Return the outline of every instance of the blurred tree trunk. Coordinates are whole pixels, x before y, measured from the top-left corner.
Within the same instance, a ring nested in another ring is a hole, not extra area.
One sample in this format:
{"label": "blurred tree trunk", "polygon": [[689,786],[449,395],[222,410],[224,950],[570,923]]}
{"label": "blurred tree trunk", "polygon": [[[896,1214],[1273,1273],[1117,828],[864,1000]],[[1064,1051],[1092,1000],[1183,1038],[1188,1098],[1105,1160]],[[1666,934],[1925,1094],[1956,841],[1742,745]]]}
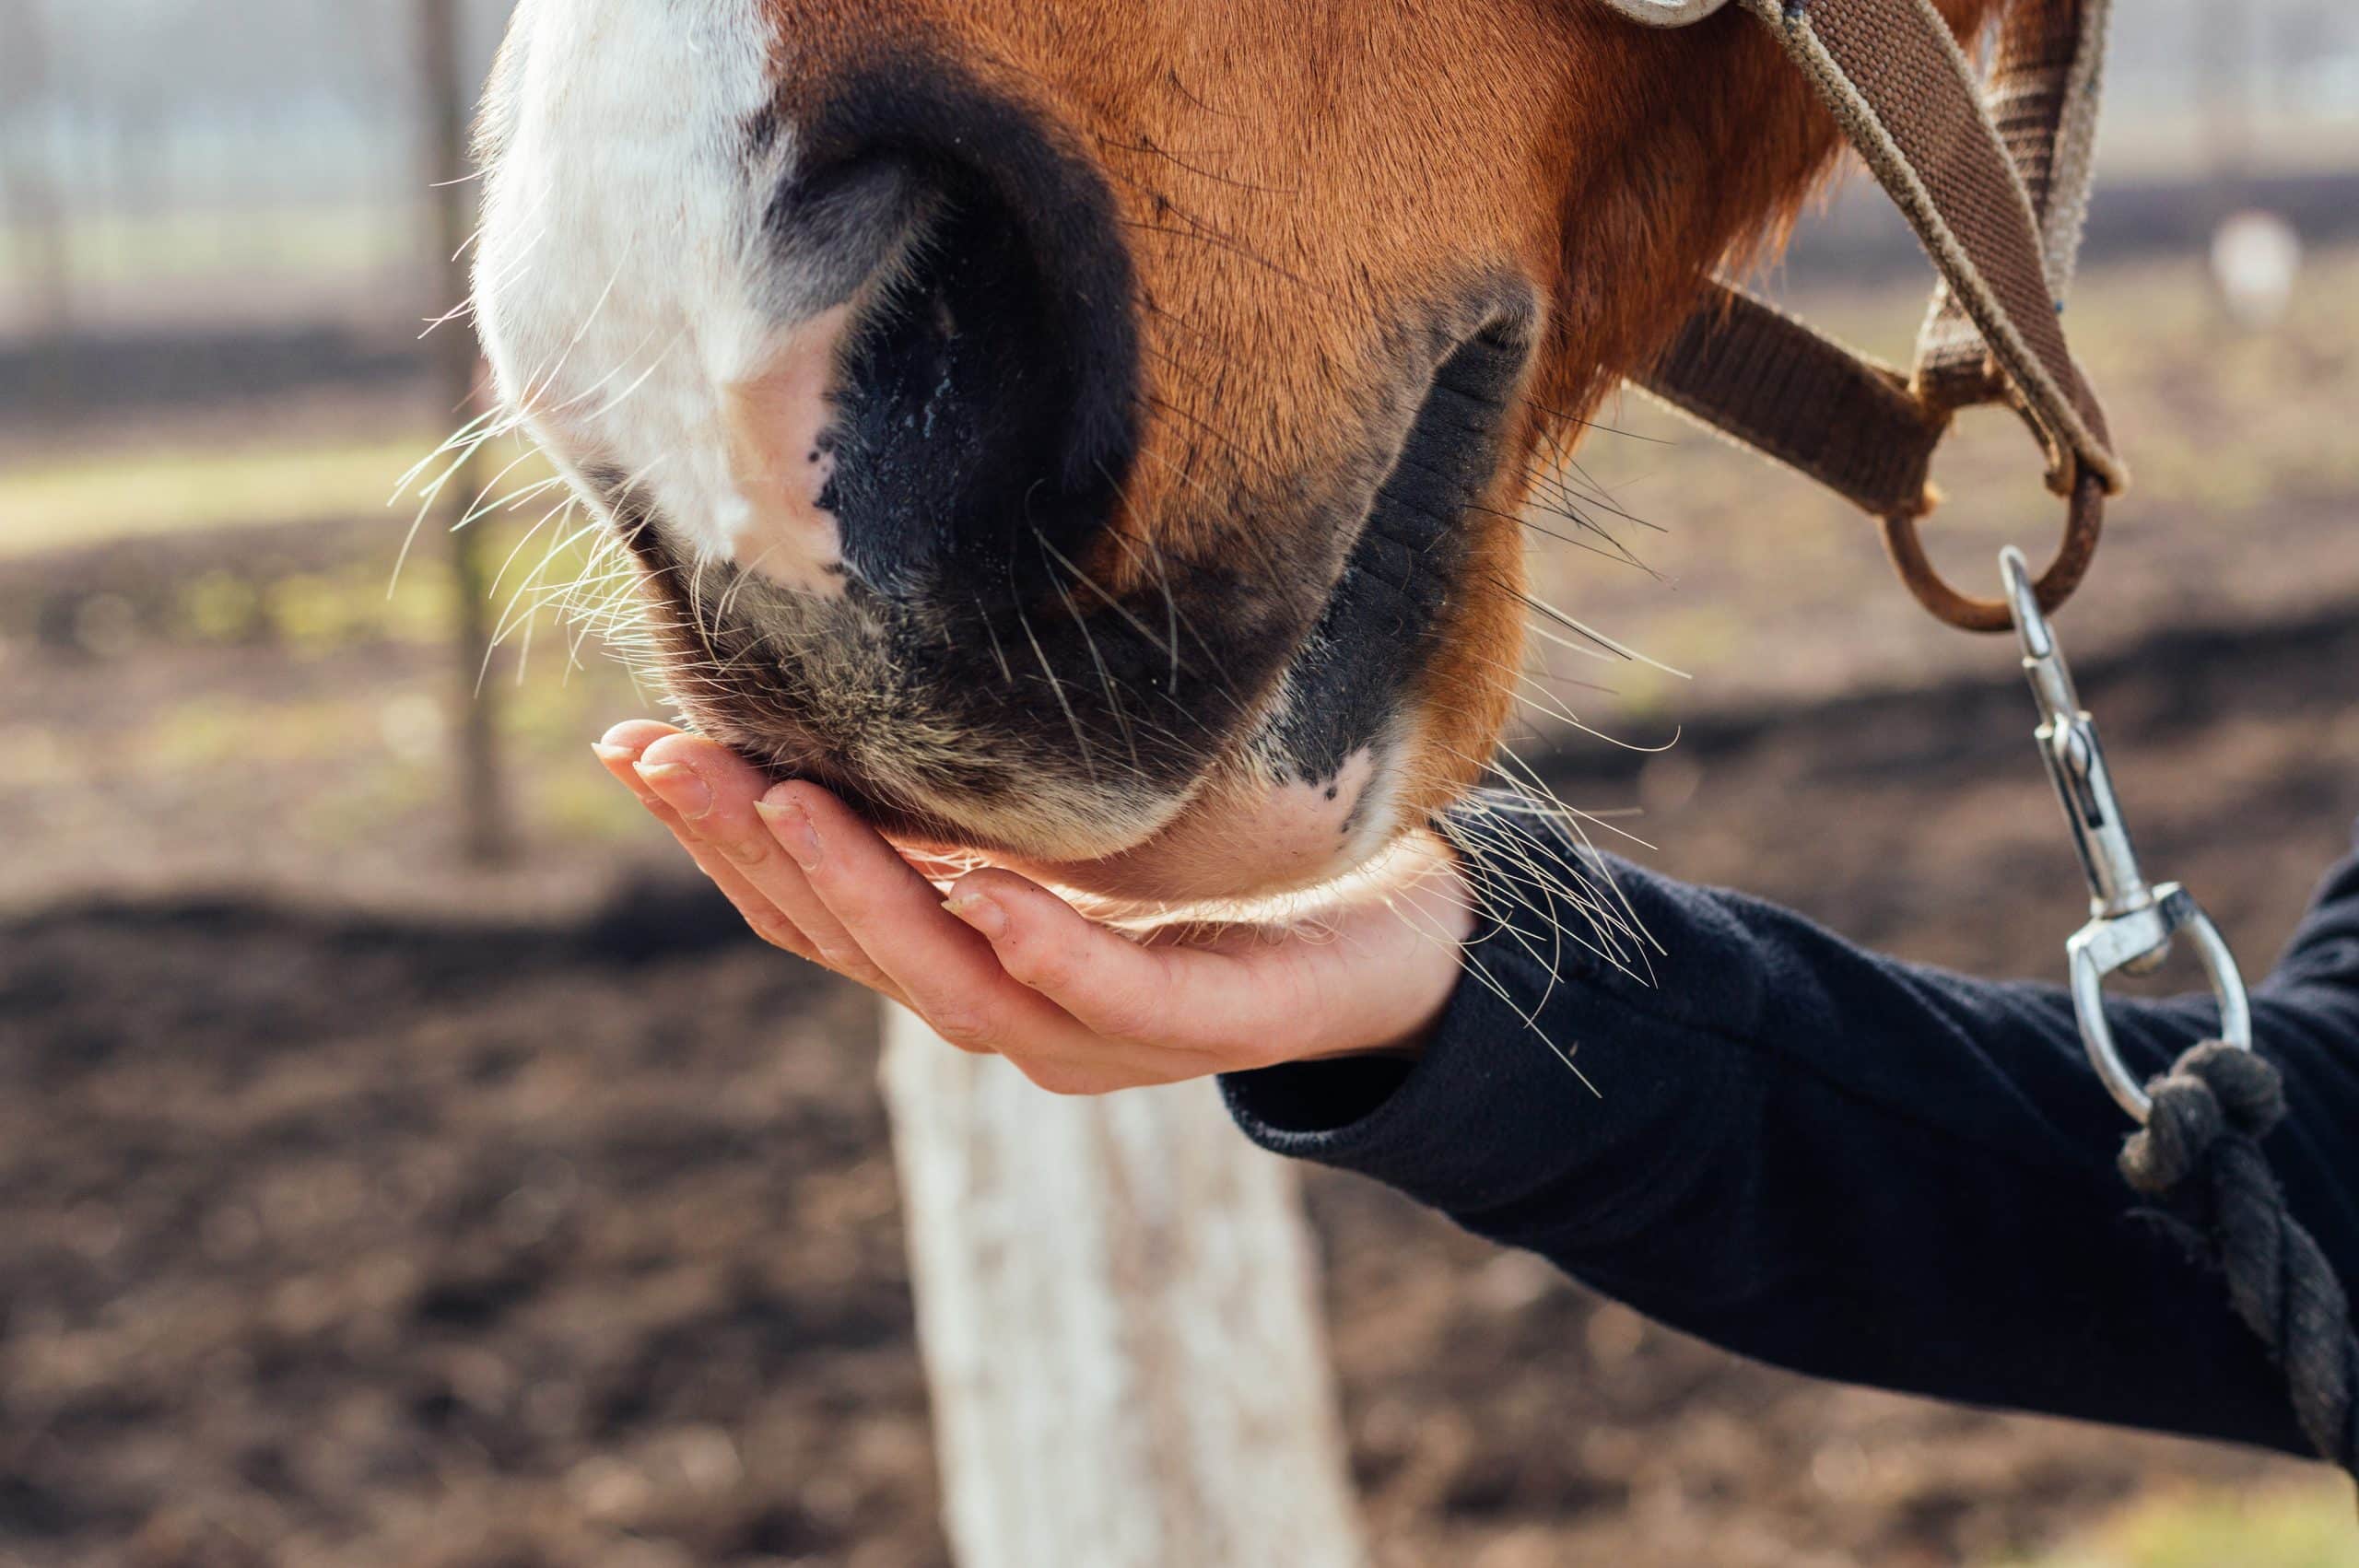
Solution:
{"label": "blurred tree trunk", "polygon": [[1361,1568],[1367,1560],[1350,1484],[1317,1294],[1314,1259],[1292,1172],[1243,1143],[1206,1082],[1084,1102],[1041,1094],[1003,1060],[957,1053],[905,1012],[888,1008],[884,1076],[893,1117],[953,1552],[961,1568]]}
{"label": "blurred tree trunk", "polygon": [[[479,526],[458,527],[483,490],[487,463],[479,451],[451,479],[428,523],[444,542],[452,572],[452,649],[456,679],[451,697],[460,847],[467,862],[482,866],[506,859],[513,847],[499,748],[497,685],[484,677],[490,650],[488,540]],[[478,202],[468,149],[474,93],[464,64],[460,0],[417,0],[428,179],[433,198],[432,236],[439,270],[438,300],[448,310],[466,300],[472,285],[465,255],[475,228]],[[479,347],[466,318],[447,322],[430,333],[440,386],[454,421],[471,420],[485,409],[484,378]]]}

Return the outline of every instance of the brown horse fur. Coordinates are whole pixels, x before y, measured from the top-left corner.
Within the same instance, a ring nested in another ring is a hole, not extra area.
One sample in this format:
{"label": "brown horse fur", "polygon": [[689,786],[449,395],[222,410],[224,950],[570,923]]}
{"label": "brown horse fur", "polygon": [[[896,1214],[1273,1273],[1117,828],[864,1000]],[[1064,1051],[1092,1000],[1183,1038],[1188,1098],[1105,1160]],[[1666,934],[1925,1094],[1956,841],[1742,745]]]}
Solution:
{"label": "brown horse fur", "polygon": [[[1690,29],[1651,32],[1588,0],[756,0],[774,25],[772,114],[796,129],[822,121],[839,84],[886,62],[943,61],[977,90],[1020,108],[1050,146],[1103,182],[1134,279],[1139,374],[1134,455],[1074,575],[1104,598],[1156,606],[1158,579],[1250,559],[1276,596],[1267,620],[1298,642],[1334,582],[1333,537],[1357,521],[1290,503],[1333,475],[1386,461],[1432,367],[1406,362],[1404,319],[1488,280],[1512,279],[1536,302],[1529,358],[1501,427],[1497,474],[1458,524],[1462,544],[1433,656],[1402,690],[1412,732],[1384,838],[1445,808],[1476,781],[1507,719],[1523,649],[1520,510],[1539,475],[1574,447],[1602,398],[1669,342],[1712,271],[1766,254],[1834,162],[1836,129],[1766,30],[1734,7]],[[680,611],[673,648],[690,714],[782,769],[807,760],[811,731],[835,739],[810,679],[789,698],[693,590],[698,559],[582,452],[544,431],[640,537],[651,592]],[[895,739],[871,740],[863,770],[879,815],[930,837],[981,841],[1042,861],[1092,860],[1109,845],[961,802],[993,786],[901,787],[881,753],[986,751],[1000,740],[902,713]],[[1252,726],[1213,724],[1192,750],[1194,777],[1157,788],[1189,805],[1154,828],[1170,835],[1266,782],[1244,761]],[[1238,660],[1254,683],[1240,703],[1265,709],[1288,666]],[[1996,0],[1941,0],[1961,36],[1981,28]],[[1247,891],[1180,874],[1170,892]]]}

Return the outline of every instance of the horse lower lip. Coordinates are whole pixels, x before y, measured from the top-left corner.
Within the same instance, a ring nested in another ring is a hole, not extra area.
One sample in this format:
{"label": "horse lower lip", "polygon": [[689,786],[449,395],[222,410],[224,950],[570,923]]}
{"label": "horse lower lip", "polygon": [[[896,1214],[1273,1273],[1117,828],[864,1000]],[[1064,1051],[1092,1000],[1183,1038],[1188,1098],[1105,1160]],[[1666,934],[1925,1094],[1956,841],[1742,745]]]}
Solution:
{"label": "horse lower lip", "polygon": [[780,715],[765,714],[755,732],[739,736],[734,748],[777,781],[808,780],[837,790],[853,786],[829,748],[796,720]]}
{"label": "horse lower lip", "polygon": [[875,794],[856,783],[821,778],[813,779],[827,787],[857,816],[880,832],[906,846],[945,852],[952,846],[969,844],[973,836],[957,831],[954,825],[916,813],[880,800]]}
{"label": "horse lower lip", "polygon": [[893,802],[859,766],[822,743],[792,720],[769,720],[759,746],[738,748],[777,782],[799,781],[816,784],[834,794],[857,815],[880,830],[899,837],[945,836],[949,825]]}

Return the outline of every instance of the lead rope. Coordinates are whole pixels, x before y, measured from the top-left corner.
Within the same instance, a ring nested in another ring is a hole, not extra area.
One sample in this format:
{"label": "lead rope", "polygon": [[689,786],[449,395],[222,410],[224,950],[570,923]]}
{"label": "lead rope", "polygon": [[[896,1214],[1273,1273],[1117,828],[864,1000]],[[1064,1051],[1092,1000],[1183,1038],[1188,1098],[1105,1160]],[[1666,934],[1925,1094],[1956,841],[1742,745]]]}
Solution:
{"label": "lead rope", "polygon": [[2159,1216],[2196,1257],[2222,1273],[2236,1313],[2263,1342],[2283,1373],[2295,1414],[2307,1438],[2325,1458],[2359,1479],[2359,1340],[2354,1340],[2346,1293],[2320,1246],[2292,1215],[2259,1144],[2287,1113],[2282,1079],[2267,1060],[2218,1040],[2194,1047],[2149,1087],[2154,1106],[2145,1128],[2127,1141],[2118,1164],[2129,1185],[2160,1205]]}
{"label": "lead rope", "polygon": [[[2236,962],[2213,923],[2182,886],[2146,884],[2138,865],[2094,722],[2080,703],[2060,646],[2039,606],[2025,558],[2012,546],[2001,554],[2002,578],[2026,673],[2043,716],[2036,738],[2072,829],[2092,895],[2092,920],[2067,942],[2076,1021],[2091,1061],[2117,1101],[2143,1127],[2125,1142],[2117,1164],[2130,1188],[2157,1205],[2153,1212],[2196,1257],[2223,1275],[2234,1309],[2262,1342],[2283,1374],[2298,1423],[2321,1456],[2359,1480],[2359,1340],[2354,1340],[2348,1297],[2322,1248],[2293,1215],[2260,1144],[2287,1114],[2283,1084],[2278,1070],[2254,1051],[2250,1002]],[[2194,1046],[2163,1076],[2142,1086],[2120,1057],[2103,1009],[2105,980],[2114,973],[2148,973],[2159,967],[2182,938],[2197,947],[2220,1008],[2220,1037]]]}

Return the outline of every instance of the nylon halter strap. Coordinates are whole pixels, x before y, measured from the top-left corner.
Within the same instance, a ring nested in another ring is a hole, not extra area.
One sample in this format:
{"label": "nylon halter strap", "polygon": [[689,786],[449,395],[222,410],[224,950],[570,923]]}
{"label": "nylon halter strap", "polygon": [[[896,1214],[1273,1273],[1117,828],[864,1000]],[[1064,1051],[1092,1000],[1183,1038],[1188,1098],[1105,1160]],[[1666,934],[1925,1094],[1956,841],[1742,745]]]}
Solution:
{"label": "nylon halter strap", "polygon": [[[2075,589],[2094,554],[2106,500],[2128,483],[2098,399],[2069,349],[2060,318],[2084,224],[2109,0],[2016,0],[2003,21],[1987,88],[1929,0],[1735,0],[1772,29],[1911,225],[1942,273],[1910,373],[1858,354],[1733,286],[1719,282],[1640,384],[1673,406],[1817,480],[1878,518],[1902,579],[1933,614],[1965,629],[1998,633],[2013,624],[2003,601],[1968,598],[1943,583],[1925,555],[1916,527],[1940,498],[1929,478],[1932,456],[1958,409],[2008,404],[2028,421],[2046,450],[2049,486],[2069,502],[2065,544],[2036,585],[2041,608],[2053,612]],[[1618,11],[1652,25],[1683,26],[1718,10],[1719,0],[1608,0]]]}

